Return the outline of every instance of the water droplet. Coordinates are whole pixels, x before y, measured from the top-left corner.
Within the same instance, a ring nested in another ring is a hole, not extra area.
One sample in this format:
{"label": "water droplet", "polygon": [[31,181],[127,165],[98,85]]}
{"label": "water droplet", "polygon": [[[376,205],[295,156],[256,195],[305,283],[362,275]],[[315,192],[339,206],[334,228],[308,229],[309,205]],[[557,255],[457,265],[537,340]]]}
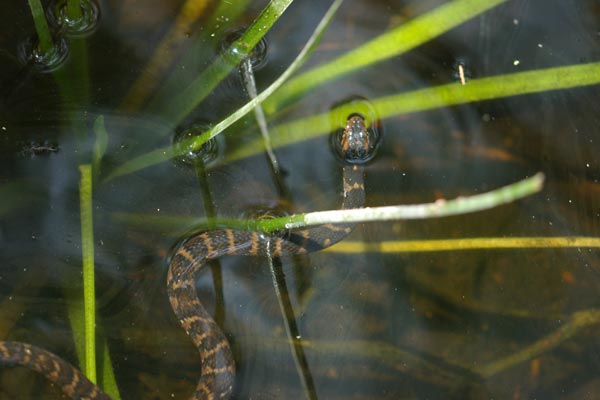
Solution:
{"label": "water droplet", "polygon": [[174,149],[177,153],[176,161],[183,164],[192,165],[199,161],[203,162],[205,166],[214,162],[221,156],[224,143],[220,136],[213,138],[206,142],[198,149],[193,148],[192,140],[208,130],[211,126],[206,123],[197,123],[192,126],[177,130],[173,138],[173,143]]}

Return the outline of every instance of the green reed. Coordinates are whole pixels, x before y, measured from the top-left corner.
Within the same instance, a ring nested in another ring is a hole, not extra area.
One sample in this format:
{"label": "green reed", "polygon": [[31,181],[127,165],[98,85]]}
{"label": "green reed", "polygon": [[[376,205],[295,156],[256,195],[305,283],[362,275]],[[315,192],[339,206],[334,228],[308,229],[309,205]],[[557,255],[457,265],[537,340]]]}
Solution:
{"label": "green reed", "polygon": [[46,18],[44,9],[41,4],[40,0],[28,0],[29,6],[30,7],[35,27],[39,42],[39,50],[42,56],[56,52],[55,48]]}
{"label": "green reed", "polygon": [[96,325],[95,313],[96,308],[95,303],[94,252],[93,216],[92,203],[92,169],[91,165],[87,164],[78,166],[81,174],[80,183],[80,209],[81,241],[83,272],[83,290],[84,332],[84,366],[83,371],[92,382],[96,382],[96,343],[95,339]]}
{"label": "green reed", "polygon": [[87,1],[85,0],[67,0],[66,8],[67,16],[69,20],[74,21],[81,20],[83,17],[81,5],[81,1]]}

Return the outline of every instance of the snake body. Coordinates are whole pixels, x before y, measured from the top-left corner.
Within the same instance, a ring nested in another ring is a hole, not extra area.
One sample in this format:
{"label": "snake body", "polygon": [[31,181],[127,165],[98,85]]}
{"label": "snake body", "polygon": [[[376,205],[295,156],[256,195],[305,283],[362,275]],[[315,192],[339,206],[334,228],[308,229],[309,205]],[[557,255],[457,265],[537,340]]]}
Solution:
{"label": "snake body", "polygon": [[[190,400],[228,399],[232,393],[235,374],[235,365],[229,344],[225,336],[210,314],[206,311],[196,293],[195,285],[198,274],[206,265],[207,261],[228,255],[240,255],[255,256],[268,253],[273,257],[308,253],[328,247],[341,240],[351,232],[352,224],[326,224],[317,227],[294,231],[285,236],[266,237],[258,232],[228,229],[213,230],[196,234],[182,243],[176,251],[170,263],[167,278],[167,293],[171,306],[181,325],[199,351],[201,362],[201,374],[195,390]],[[0,341],[0,366],[24,366],[43,375],[72,399],[85,400],[110,400],[111,398],[90,381],[77,369],[54,354],[35,346],[19,342]],[[351,115],[346,126],[339,134],[338,143],[341,157],[349,161],[364,158],[373,147],[372,139],[361,116]],[[343,168],[343,208],[357,208],[363,206],[365,197],[362,167],[356,164],[345,164]]]}

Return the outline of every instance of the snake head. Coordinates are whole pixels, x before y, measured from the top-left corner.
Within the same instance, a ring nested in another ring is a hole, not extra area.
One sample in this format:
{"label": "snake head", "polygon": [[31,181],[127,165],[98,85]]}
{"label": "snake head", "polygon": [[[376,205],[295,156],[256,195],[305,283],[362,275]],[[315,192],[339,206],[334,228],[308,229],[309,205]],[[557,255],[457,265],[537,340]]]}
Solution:
{"label": "snake head", "polygon": [[346,163],[355,164],[361,164],[366,162],[373,158],[379,143],[379,135],[377,131],[367,127],[365,120],[360,114],[353,114],[348,117],[346,126],[343,130],[339,130],[333,135],[332,144],[338,157]]}

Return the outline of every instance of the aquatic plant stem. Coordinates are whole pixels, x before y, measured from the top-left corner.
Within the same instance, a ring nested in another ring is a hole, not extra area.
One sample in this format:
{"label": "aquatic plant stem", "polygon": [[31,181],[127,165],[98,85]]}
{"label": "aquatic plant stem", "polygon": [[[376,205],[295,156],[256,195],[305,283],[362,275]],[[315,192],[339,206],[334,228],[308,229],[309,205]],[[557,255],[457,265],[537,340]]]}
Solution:
{"label": "aquatic plant stem", "polygon": [[67,16],[70,21],[78,21],[82,19],[83,17],[81,6],[81,1],[91,1],[89,0],[67,0],[67,5],[66,9],[67,13]]}
{"label": "aquatic plant stem", "polygon": [[92,206],[92,170],[91,165],[87,164],[78,166],[81,174],[80,187],[80,208],[82,257],[83,263],[83,289],[84,311],[85,365],[84,372],[92,382],[96,382],[96,371],[95,314],[96,310],[95,301],[94,255],[93,215]]}
{"label": "aquatic plant stem", "polygon": [[56,51],[48,25],[46,19],[44,10],[41,4],[40,0],[28,0],[29,5],[31,10],[39,42],[39,50],[42,55],[49,54]]}
{"label": "aquatic plant stem", "polygon": [[463,214],[488,209],[517,200],[540,191],[545,177],[541,172],[531,177],[520,181],[485,193],[448,200],[440,199],[432,203],[353,209],[314,212],[283,217],[256,221],[254,228],[262,232],[268,233],[284,229],[294,229],[307,226],[331,223],[366,222],[405,219],[424,219]]}
{"label": "aquatic plant stem", "polygon": [[[265,149],[273,172],[277,175],[281,172],[278,160],[272,148],[266,118],[260,103],[254,107],[255,117],[263,139]],[[251,59],[246,59],[241,65],[240,69],[247,93],[251,99],[255,99],[258,96]]]}
{"label": "aquatic plant stem", "polygon": [[439,199],[432,203],[409,205],[403,205],[322,211],[270,219],[248,220],[224,220],[214,221],[206,227],[209,229],[215,226],[226,226],[237,229],[255,230],[266,234],[287,229],[295,229],[303,227],[331,223],[366,222],[410,219],[424,219],[464,214],[488,209],[517,200],[536,193],[542,189],[544,178],[543,173],[538,173],[533,176],[503,187],[487,192],[471,196],[462,196],[452,200]]}
{"label": "aquatic plant stem", "polygon": [[484,378],[488,378],[496,374],[516,365],[539,356],[544,353],[548,352],[584,329],[592,325],[600,324],[600,310],[596,309],[589,309],[575,312],[555,331],[517,352],[488,364],[478,371]]}
{"label": "aquatic plant stem", "polygon": [[589,237],[565,236],[563,237],[495,237],[473,238],[426,240],[408,240],[386,241],[371,243],[348,241],[344,241],[324,250],[329,252],[340,253],[356,253],[360,254],[368,252],[379,253],[401,253],[424,252],[457,251],[492,249],[522,249],[545,248],[600,248],[600,238]]}
{"label": "aquatic plant stem", "polygon": [[299,331],[293,306],[290,301],[289,293],[280,259],[273,258],[270,252],[271,246],[267,243],[267,257],[273,285],[280,310],[284,323],[285,330],[293,360],[307,400],[317,400],[314,382],[301,341],[301,336]]}
{"label": "aquatic plant stem", "polygon": [[164,116],[174,127],[186,116],[235,68],[249,55],[251,51],[283,13],[293,0],[271,0],[261,13],[239,39],[234,42],[225,52],[219,55],[215,61],[180,93],[165,104],[161,102],[157,108],[150,106],[150,110]]}
{"label": "aquatic plant stem", "polygon": [[[282,75],[277,79],[266,89],[239,109],[217,124],[212,128],[201,135],[184,141],[181,146],[182,149],[199,148],[206,142],[226,129],[248,113],[269,96],[289,78],[306,60],[317,44],[319,39],[333,17],[343,0],[335,0],[332,4],[319,23],[311,36],[303,48],[298,55]],[[171,158],[177,155],[172,146],[158,149],[133,159],[116,168],[106,179],[109,180],[122,175],[133,172],[146,167]]]}
{"label": "aquatic plant stem", "polygon": [[[447,106],[552,90],[566,89],[582,86],[600,84],[600,62],[586,64],[574,65],[515,73],[471,80],[465,86],[455,83],[403,93],[371,100],[380,118],[385,118]],[[327,134],[332,130],[331,113],[351,113],[355,111],[345,105],[325,113],[319,114],[275,126],[270,129],[273,148],[287,145]],[[144,154],[124,163],[113,171],[107,179],[112,179],[170,159],[177,155],[170,146]],[[248,103],[201,136],[191,140],[182,147],[193,146],[197,149],[204,143],[228,127],[252,109],[256,104],[264,99],[263,93],[268,91],[270,87]],[[262,138],[246,144],[226,157],[229,162],[257,154],[264,150]]]}
{"label": "aquatic plant stem", "polygon": [[[470,80],[465,86],[455,82],[444,85],[372,99],[371,104],[381,119],[450,106],[526,94],[600,84],[600,62],[594,63],[574,65],[520,72]],[[348,115],[356,111],[353,105],[343,105],[328,112],[315,115],[272,127],[271,132],[272,143],[275,148],[314,138],[329,133],[336,128],[331,126],[331,115]],[[255,140],[227,155],[227,161],[233,161],[260,153],[263,148],[261,140]]]}
{"label": "aquatic plant stem", "polygon": [[103,340],[102,349],[102,370],[101,368],[102,376],[103,390],[113,398],[113,400],[120,400],[121,398],[116,381],[109,350],[107,343]]}

